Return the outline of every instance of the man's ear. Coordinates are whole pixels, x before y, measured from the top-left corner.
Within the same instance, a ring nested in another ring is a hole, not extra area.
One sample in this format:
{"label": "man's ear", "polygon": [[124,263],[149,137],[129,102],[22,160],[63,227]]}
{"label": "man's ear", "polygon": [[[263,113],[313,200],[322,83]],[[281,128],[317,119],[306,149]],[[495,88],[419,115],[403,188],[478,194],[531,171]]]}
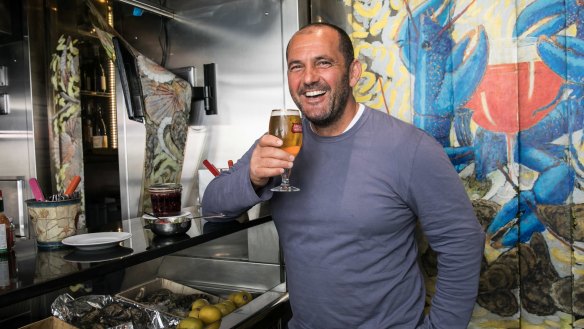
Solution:
{"label": "man's ear", "polygon": [[360,79],[362,71],[362,67],[360,62],[356,59],[354,59],[349,68],[349,83],[351,87],[354,87]]}

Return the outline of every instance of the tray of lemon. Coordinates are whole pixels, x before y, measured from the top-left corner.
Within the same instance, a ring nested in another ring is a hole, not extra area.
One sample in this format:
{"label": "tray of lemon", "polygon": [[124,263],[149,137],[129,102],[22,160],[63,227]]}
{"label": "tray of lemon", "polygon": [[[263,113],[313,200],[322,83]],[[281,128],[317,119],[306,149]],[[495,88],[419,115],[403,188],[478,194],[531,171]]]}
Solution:
{"label": "tray of lemon", "polygon": [[228,298],[212,304],[204,298],[200,298],[194,301],[191,306],[191,310],[186,317],[180,320],[176,328],[177,329],[219,329],[221,326],[222,319],[238,309],[252,301],[254,295],[244,290],[240,290],[230,294]]}

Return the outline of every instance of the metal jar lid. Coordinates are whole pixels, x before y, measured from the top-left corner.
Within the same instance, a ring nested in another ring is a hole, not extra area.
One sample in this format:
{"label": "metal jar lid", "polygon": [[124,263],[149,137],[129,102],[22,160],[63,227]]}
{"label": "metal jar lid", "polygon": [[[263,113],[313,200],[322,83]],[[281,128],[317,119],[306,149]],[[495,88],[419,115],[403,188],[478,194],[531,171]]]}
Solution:
{"label": "metal jar lid", "polygon": [[163,192],[173,192],[180,191],[182,190],[182,186],[181,184],[173,183],[160,183],[158,184],[154,184],[148,187],[149,192],[159,193]]}

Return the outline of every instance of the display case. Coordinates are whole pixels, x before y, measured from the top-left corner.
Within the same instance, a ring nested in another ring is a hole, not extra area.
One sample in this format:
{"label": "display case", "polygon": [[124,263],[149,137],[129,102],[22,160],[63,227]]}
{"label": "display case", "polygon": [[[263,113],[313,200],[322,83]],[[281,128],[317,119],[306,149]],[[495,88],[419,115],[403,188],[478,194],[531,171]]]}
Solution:
{"label": "display case", "polygon": [[143,218],[136,218],[119,222],[119,226],[108,227],[109,231],[130,232],[131,238],[121,241],[119,245],[101,250],[83,250],[79,248],[69,248],[50,251],[37,250],[34,240],[18,240],[11,260],[10,285],[0,288],[0,328],[16,328],[51,316],[51,305],[58,296],[68,294],[75,298],[86,295],[117,295],[154,280],[167,280],[223,298],[236,291],[245,290],[255,296],[252,301],[222,319],[221,328],[278,328],[289,314],[285,284],[285,274],[275,228],[269,216],[252,220],[211,222],[193,218],[191,227],[185,234],[168,237],[154,235],[145,225]]}

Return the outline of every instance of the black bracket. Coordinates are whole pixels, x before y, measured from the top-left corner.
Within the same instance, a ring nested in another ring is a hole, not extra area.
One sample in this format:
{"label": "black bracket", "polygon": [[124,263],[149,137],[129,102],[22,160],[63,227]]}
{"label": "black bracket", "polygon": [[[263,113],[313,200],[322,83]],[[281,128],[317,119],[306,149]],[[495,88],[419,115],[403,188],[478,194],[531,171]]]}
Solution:
{"label": "black bracket", "polygon": [[193,87],[192,101],[200,100],[204,100],[204,107],[206,115],[213,115],[217,114],[217,105],[216,82],[216,66],[215,63],[204,64],[204,86],[200,87]]}

